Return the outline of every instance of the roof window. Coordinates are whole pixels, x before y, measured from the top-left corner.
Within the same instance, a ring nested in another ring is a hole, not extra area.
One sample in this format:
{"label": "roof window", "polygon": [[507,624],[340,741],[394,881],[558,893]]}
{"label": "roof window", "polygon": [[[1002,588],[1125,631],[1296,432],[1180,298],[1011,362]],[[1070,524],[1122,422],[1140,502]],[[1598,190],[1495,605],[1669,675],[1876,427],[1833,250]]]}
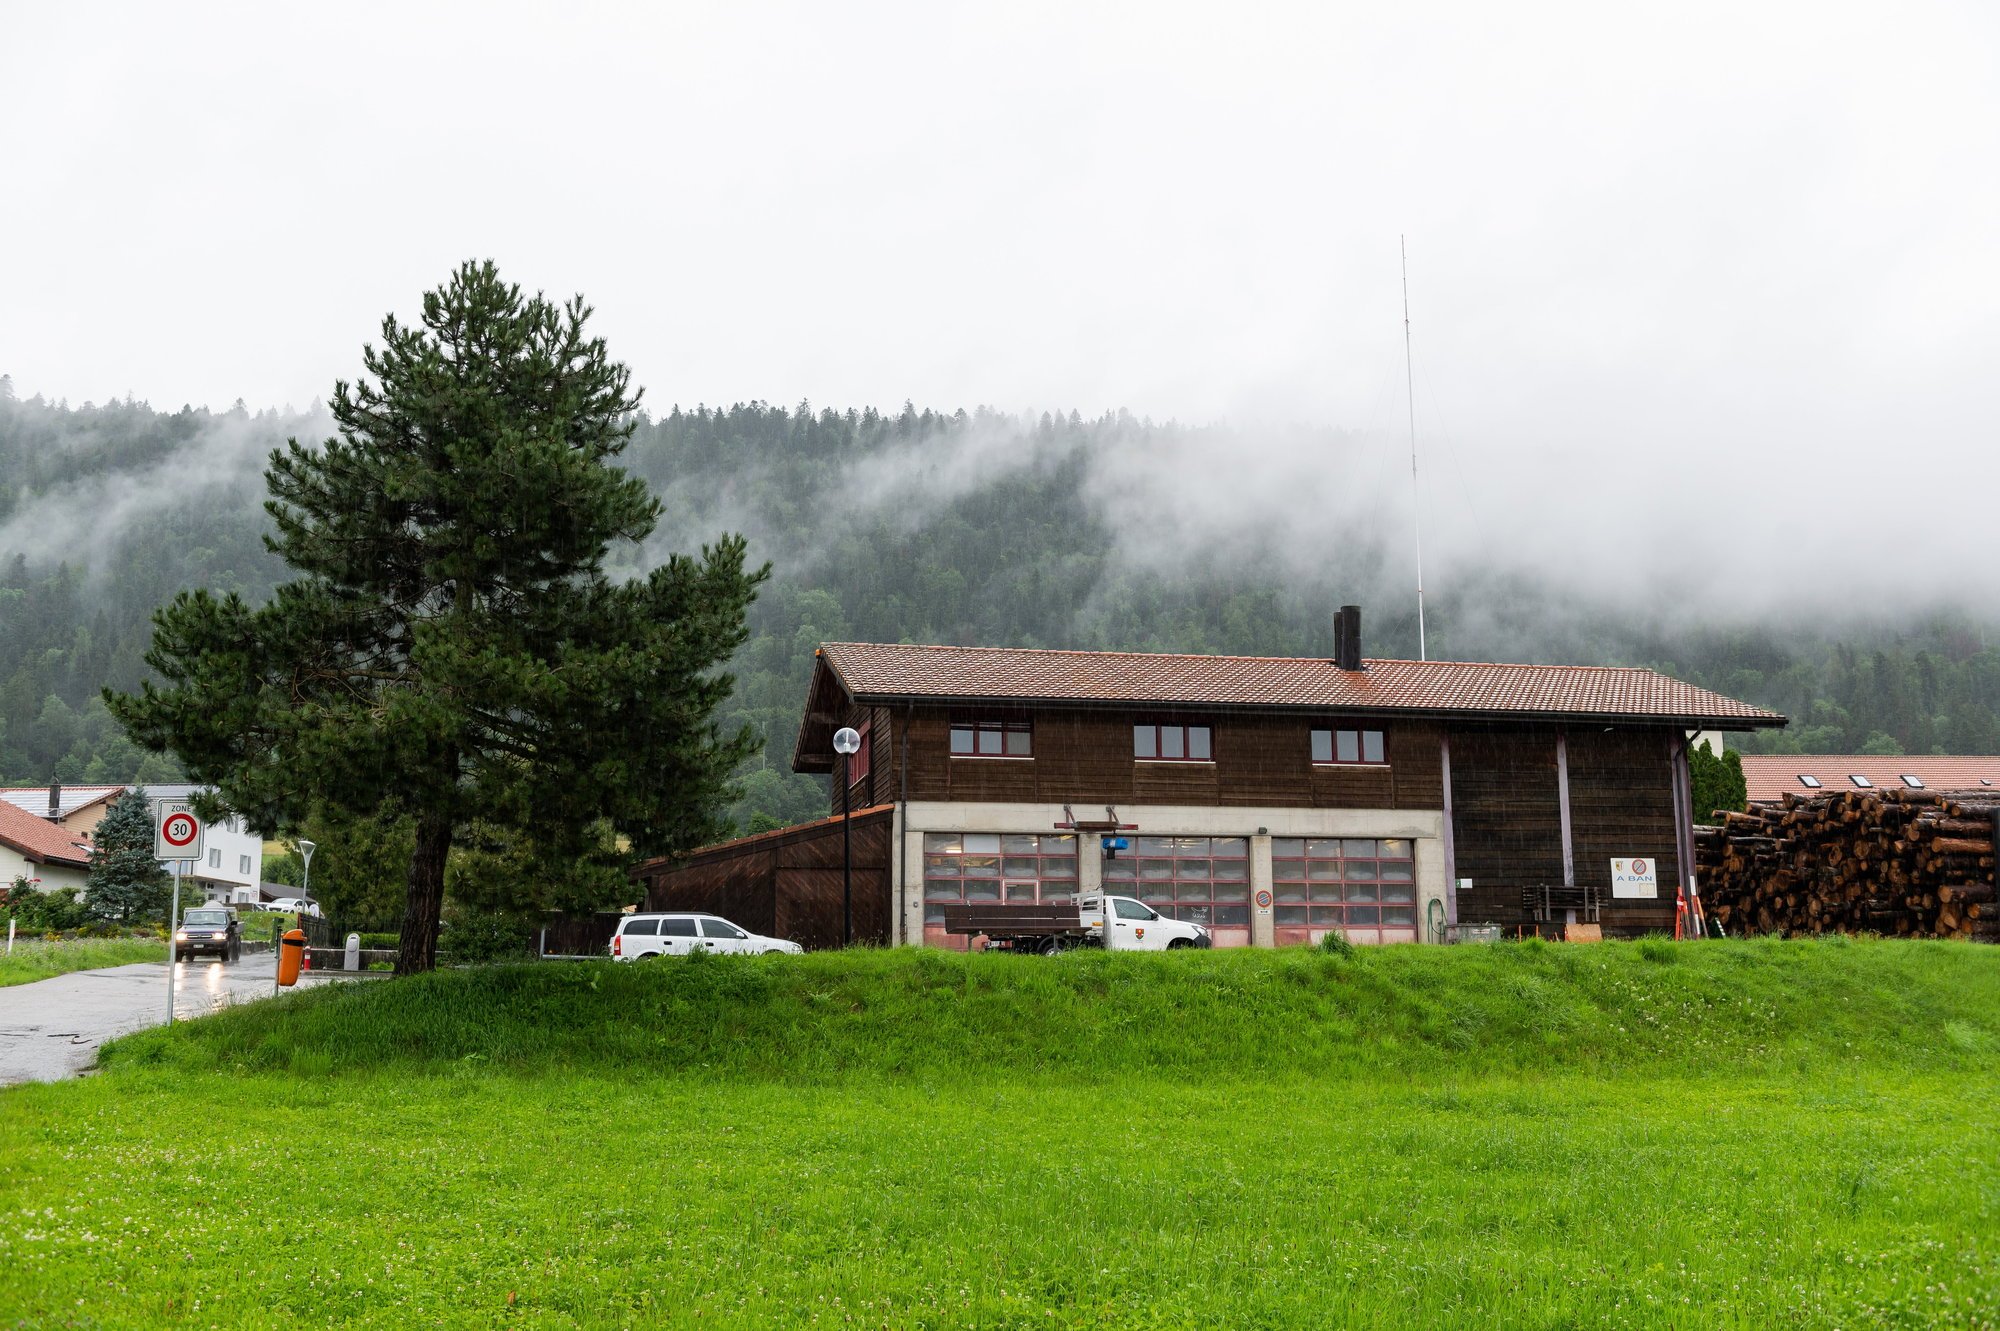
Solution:
{"label": "roof window", "polygon": [[1925,782],[1913,774],[1901,774],[1900,779],[1909,789],[1925,789]]}
{"label": "roof window", "polygon": [[1873,789],[1873,784],[1869,778],[1860,774],[1849,774],[1849,779],[1855,787],[1866,789]]}
{"label": "roof window", "polygon": [[1808,774],[1799,774],[1798,779],[1801,784],[1806,787],[1816,789],[1821,788],[1821,781],[1815,776]]}

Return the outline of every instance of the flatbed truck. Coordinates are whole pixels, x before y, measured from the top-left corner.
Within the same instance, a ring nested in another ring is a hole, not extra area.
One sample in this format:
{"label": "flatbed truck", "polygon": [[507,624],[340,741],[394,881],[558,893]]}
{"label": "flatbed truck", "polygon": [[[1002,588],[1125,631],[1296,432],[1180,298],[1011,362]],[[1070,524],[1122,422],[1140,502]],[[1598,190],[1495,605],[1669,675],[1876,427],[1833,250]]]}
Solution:
{"label": "flatbed truck", "polygon": [[1089,946],[1114,950],[1169,950],[1212,947],[1213,939],[1206,926],[1165,917],[1138,899],[1123,896],[1090,894],[1068,903],[1013,904],[993,903],[951,903],[944,906],[946,932],[971,938],[985,936],[987,950],[1052,954]]}

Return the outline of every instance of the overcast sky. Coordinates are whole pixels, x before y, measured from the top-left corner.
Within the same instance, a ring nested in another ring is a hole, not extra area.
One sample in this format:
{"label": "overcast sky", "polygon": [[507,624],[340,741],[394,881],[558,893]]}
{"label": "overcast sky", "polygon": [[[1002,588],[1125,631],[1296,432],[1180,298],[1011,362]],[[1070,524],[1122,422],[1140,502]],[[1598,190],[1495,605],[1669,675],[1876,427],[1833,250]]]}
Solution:
{"label": "overcast sky", "polygon": [[1405,426],[1398,237],[1407,232],[1427,517],[1440,535],[1511,523],[1554,486],[1563,502],[1530,512],[1525,546],[1552,561],[1665,538],[1669,514],[1763,493],[1792,500],[1743,553],[1752,562],[1826,553],[1825,519],[1868,523],[1919,553],[1972,553],[2000,481],[2000,7],[1987,4],[1364,5],[913,5],[11,5],[0,27],[0,365],[25,396],[302,406],[357,369],[359,345],[465,257],[489,257],[527,287],[586,294],[654,409],[705,401],[1113,409],[1192,422],[1306,422],[1398,436]]}

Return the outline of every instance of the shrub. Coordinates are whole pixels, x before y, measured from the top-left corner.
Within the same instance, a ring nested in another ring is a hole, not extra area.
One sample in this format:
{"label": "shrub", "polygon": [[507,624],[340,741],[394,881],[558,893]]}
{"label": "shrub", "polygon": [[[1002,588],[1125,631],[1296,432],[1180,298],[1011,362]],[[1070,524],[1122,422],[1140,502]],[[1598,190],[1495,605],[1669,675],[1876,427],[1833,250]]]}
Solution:
{"label": "shrub", "polygon": [[534,929],[525,917],[503,913],[479,910],[452,903],[447,909],[441,924],[439,951],[455,962],[485,962],[525,958],[533,955]]}
{"label": "shrub", "polygon": [[1338,929],[1327,932],[1317,945],[1322,952],[1335,956],[1350,957],[1355,954],[1355,947]]}
{"label": "shrub", "polygon": [[0,908],[0,922],[11,918],[19,931],[52,933],[76,930],[90,922],[93,914],[74,888],[34,889],[21,879],[8,892],[5,908]]}

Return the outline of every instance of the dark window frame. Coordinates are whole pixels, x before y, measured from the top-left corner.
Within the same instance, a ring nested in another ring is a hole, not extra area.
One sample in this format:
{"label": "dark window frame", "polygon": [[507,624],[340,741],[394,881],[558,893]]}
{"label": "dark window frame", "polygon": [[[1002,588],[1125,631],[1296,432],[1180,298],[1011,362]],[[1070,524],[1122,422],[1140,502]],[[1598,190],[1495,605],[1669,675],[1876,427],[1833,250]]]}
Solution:
{"label": "dark window frame", "polygon": [[854,787],[865,784],[869,779],[872,762],[872,722],[865,722],[856,729],[859,737],[857,751],[847,757],[847,790],[852,791]]}
{"label": "dark window frame", "polygon": [[[1134,743],[1133,758],[1135,762],[1186,763],[1212,765],[1215,761],[1212,723],[1170,720],[1166,721],[1142,721],[1133,723]],[[1169,732],[1173,733],[1178,753],[1165,753]],[[1201,737],[1199,745],[1206,752],[1201,756],[1192,756],[1196,743],[1193,737],[1197,731]],[[1151,752],[1142,751],[1141,732],[1148,732]]]}
{"label": "dark window frame", "polygon": [[[1312,765],[1318,767],[1388,767],[1390,763],[1387,752],[1387,731],[1383,728],[1325,725],[1312,727],[1309,739],[1309,756]],[[1341,736],[1352,736],[1356,757],[1341,758]],[[1368,757],[1368,738],[1374,736],[1380,756],[1372,759]],[[1319,757],[1318,748],[1321,736],[1325,736],[1327,757]]]}
{"label": "dark window frame", "polygon": [[[952,718],[949,725],[948,752],[952,759],[1033,760],[1033,719],[1002,717],[987,715],[967,715]],[[958,746],[960,732],[970,732],[973,748],[962,751]],[[1016,736],[1021,737],[1022,752],[1008,752]],[[991,752],[985,751],[985,743],[990,735],[997,747]]]}

